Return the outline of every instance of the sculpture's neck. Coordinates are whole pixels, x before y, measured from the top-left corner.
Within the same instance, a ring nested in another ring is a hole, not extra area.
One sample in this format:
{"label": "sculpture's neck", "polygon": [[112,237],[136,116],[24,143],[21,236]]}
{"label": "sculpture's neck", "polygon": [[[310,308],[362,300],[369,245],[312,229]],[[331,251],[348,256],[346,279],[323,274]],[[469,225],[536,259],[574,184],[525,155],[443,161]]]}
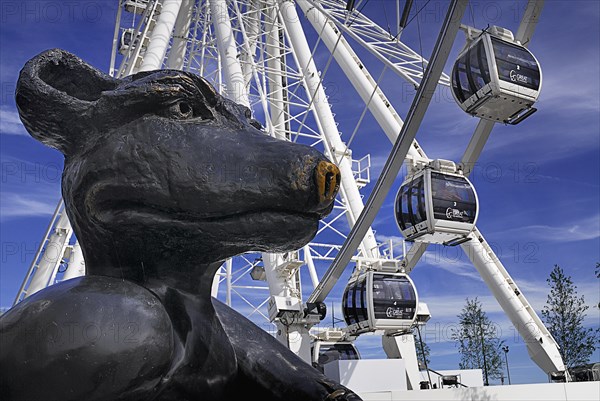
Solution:
{"label": "sculpture's neck", "polygon": [[93,275],[101,275],[130,280],[148,288],[152,286],[164,286],[209,299],[214,276],[223,260],[235,251],[225,246],[221,242],[210,238],[195,226],[187,224],[178,224],[170,221],[163,224],[149,222],[145,225],[136,226],[122,225],[108,230],[103,227],[90,228],[80,227],[76,231],[83,249],[87,273]]}
{"label": "sculpture's neck", "polygon": [[95,275],[105,275],[118,278],[128,279],[152,290],[159,287],[172,288],[202,297],[210,298],[211,290],[214,277],[222,261],[207,262],[200,259],[202,254],[188,249],[176,251],[170,251],[163,249],[146,249],[143,253],[131,248],[120,252],[116,247],[104,252],[88,252],[84,254],[86,261],[86,269],[88,274]]}
{"label": "sculpture's neck", "polygon": [[200,298],[209,298],[211,295],[214,277],[222,262],[217,262],[210,264],[203,264],[197,263],[192,265],[172,264],[169,260],[166,264],[153,267],[151,274],[146,274],[140,284],[152,290],[158,287],[162,288],[167,287],[182,291]]}

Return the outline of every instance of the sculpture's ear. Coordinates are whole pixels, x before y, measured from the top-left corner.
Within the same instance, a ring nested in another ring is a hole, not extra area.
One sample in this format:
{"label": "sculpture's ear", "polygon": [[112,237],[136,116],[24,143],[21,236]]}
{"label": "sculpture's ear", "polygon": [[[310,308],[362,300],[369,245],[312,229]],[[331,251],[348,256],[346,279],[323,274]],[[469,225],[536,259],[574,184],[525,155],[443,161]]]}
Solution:
{"label": "sculpture's ear", "polygon": [[66,155],[76,152],[87,140],[85,133],[90,132],[89,117],[96,100],[100,98],[102,92],[114,89],[119,81],[90,66],[71,53],[58,49],[52,49],[42,53],[27,62],[21,71],[16,88],[16,101],[20,117],[27,131],[35,138],[45,144],[57,149]]}

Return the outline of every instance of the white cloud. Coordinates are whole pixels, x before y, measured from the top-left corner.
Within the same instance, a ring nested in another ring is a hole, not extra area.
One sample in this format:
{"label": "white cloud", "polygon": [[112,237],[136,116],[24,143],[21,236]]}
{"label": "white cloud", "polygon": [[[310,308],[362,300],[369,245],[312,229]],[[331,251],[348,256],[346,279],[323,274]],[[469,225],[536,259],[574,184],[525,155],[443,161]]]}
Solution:
{"label": "white cloud", "polygon": [[[383,244],[379,251],[389,252],[389,247],[390,241],[392,242],[393,252],[394,257],[399,257],[403,256],[403,244],[404,238],[401,236],[391,236],[379,234],[376,233],[377,242]],[[407,243],[406,246],[407,252],[410,247],[410,244]]]}
{"label": "white cloud", "polygon": [[[448,356],[453,355],[457,355],[458,353],[457,348],[450,345],[445,344],[446,347],[444,349],[438,350],[431,349],[430,353],[430,357],[432,358]],[[432,343],[428,343],[428,345],[432,346]]]}
{"label": "white cloud", "polygon": [[[428,342],[451,342],[451,331],[458,323],[457,316],[464,306],[467,295],[471,300],[475,295],[464,294],[460,295],[449,294],[445,295],[437,292],[433,294],[419,294],[423,302],[427,303],[432,316],[431,320],[422,331]],[[481,302],[483,310],[499,329],[500,337],[510,341],[522,341],[515,327],[494,296],[488,291],[489,295],[478,295],[477,299]],[[586,318],[583,324],[587,327],[597,327],[600,320],[600,311],[597,304],[600,299],[599,290],[599,285],[597,281],[589,281],[577,284],[577,297],[583,296],[589,308],[585,313]],[[521,279],[515,280],[519,288],[529,303],[541,319],[541,311],[546,304],[548,294],[550,290],[543,277],[539,282]]]}
{"label": "white cloud", "polygon": [[475,269],[471,263],[460,261],[455,261],[451,262],[445,261],[441,261],[433,263],[440,268],[446,271],[454,274],[460,276],[469,278],[476,281],[481,282],[482,280],[480,276]]}
{"label": "white cloud", "polygon": [[522,236],[534,239],[538,241],[567,242],[581,241],[600,238],[600,213],[594,216],[581,219],[574,222],[556,226],[546,225],[532,225],[514,228],[499,233],[495,233],[509,238],[517,236]]}
{"label": "white cloud", "polygon": [[7,135],[28,135],[20,120],[19,116],[17,111],[9,108],[3,105],[0,109],[0,133]]}
{"label": "white cloud", "polygon": [[381,339],[381,335],[373,335],[367,334],[365,335],[361,335],[355,342],[355,346],[357,347],[360,354],[361,358],[366,359],[373,359],[386,358],[385,354],[382,347]]}
{"label": "white cloud", "polygon": [[[434,248],[430,247],[421,257],[419,261],[419,265],[427,264],[444,270],[455,275],[472,279],[481,283],[482,279],[470,261],[460,248],[440,248],[445,250],[441,253],[438,248]],[[377,237],[378,242],[383,243],[382,250],[387,250],[389,241],[392,241],[395,257],[403,255],[402,248],[403,236],[393,236],[378,234]],[[408,242],[406,248],[408,253],[411,246]]]}
{"label": "white cloud", "polygon": [[[522,279],[515,280],[517,285],[528,301],[536,311],[541,311],[546,304],[548,295],[550,292],[550,288],[546,282],[546,277],[542,277],[539,281],[534,281]],[[598,308],[598,303],[600,300],[600,283],[594,280],[590,281],[585,281],[573,279],[576,289],[577,297],[583,296],[586,304],[590,307],[586,313],[589,320],[595,318],[597,323],[600,318],[600,311]]]}
{"label": "white cloud", "polygon": [[2,170],[0,200],[0,220],[5,221],[10,219],[18,220],[19,218],[41,216],[51,216],[61,198],[61,191],[62,161],[47,161],[35,162],[10,155],[1,156]]}
{"label": "white cloud", "polygon": [[16,218],[43,216],[52,216],[58,202],[58,198],[47,195],[36,197],[27,197],[20,194],[9,192],[2,192],[0,195],[1,202],[0,209],[0,220],[4,221],[9,219]]}
{"label": "white cloud", "polygon": [[374,183],[378,179],[389,156],[389,152],[388,154],[386,150],[386,153],[380,154],[382,153],[376,154],[370,154],[370,171],[371,183]]}
{"label": "white cloud", "polygon": [[578,113],[585,112],[590,112],[597,113],[600,106],[600,100],[598,86],[598,74],[590,74],[590,71],[598,71],[598,49],[590,49],[589,57],[581,57],[576,63],[570,62],[565,62],[556,58],[549,60],[547,59],[545,64],[551,66],[549,71],[545,71],[539,101],[540,106],[555,109],[559,113],[574,112]]}
{"label": "white cloud", "polygon": [[[470,299],[474,299],[476,297],[469,294],[465,294],[455,295],[456,294],[429,296],[423,294],[423,301],[427,304],[432,316],[436,318],[439,321],[455,321],[457,320],[456,316],[458,315],[465,304],[467,297]],[[497,313],[502,312],[502,310],[495,298],[491,295],[481,295],[477,296],[478,301],[480,301],[484,310],[488,313]]]}

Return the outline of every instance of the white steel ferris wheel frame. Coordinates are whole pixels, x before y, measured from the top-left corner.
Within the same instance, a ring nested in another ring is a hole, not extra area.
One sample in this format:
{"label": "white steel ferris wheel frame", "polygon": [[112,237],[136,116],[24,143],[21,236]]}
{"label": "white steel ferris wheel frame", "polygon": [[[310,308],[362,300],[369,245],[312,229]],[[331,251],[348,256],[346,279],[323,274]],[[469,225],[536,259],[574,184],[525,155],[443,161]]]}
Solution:
{"label": "white steel ferris wheel frame", "polygon": [[[372,207],[365,211],[360,188],[368,177],[368,155],[358,161],[353,159],[349,144],[343,142],[323,82],[330,63],[335,59],[365,105],[393,144],[403,139],[404,123],[384,93],[350,44],[349,39],[376,58],[384,67],[418,88],[423,82],[427,61],[395,37],[355,9],[345,10],[346,2],[338,0],[147,0],[119,0],[110,70],[111,75],[121,77],[138,72],[164,68],[181,69],[199,74],[207,79],[224,95],[251,108],[257,118],[264,122],[266,133],[275,137],[319,146],[324,153],[340,167],[342,179],[340,193],[332,213],[321,225],[315,241],[302,249],[288,254],[248,254],[226,261],[215,279],[214,295],[220,282],[225,288],[218,293],[232,306],[237,295],[249,317],[260,315],[270,320],[265,311],[270,296],[303,299],[300,269],[305,265],[314,290],[308,301],[323,301],[348,264],[355,261],[357,268],[380,268],[386,264],[410,273],[428,245],[416,242],[405,255],[394,252],[395,244],[378,244],[371,226],[379,207]],[[555,341],[476,228],[463,248],[515,326],[526,341],[531,357],[546,373],[564,369]],[[304,359],[310,360],[309,329],[316,322],[298,312],[292,320],[277,319],[276,336]],[[462,169],[467,175],[478,158],[494,124],[481,120],[461,160]],[[56,261],[53,273],[43,272],[35,260],[15,302],[52,283],[60,264]],[[323,70],[316,67],[315,56],[317,44],[311,51],[297,9],[304,13],[322,43],[331,53]],[[530,40],[544,1],[530,0],[516,38],[526,45]],[[407,157],[417,160],[429,160],[417,142],[412,139],[401,145],[400,163]],[[117,67],[121,32],[130,23],[131,40]],[[371,206],[389,190],[389,184],[379,185],[366,203]],[[250,274],[263,269],[268,287],[249,279]],[[328,271],[319,278],[315,261],[333,262]],[[30,276],[33,283],[42,272],[46,282],[34,288],[26,285]],[[72,235],[71,227],[61,218],[60,233]],[[81,264],[77,243],[73,248],[71,261]],[[128,20],[122,12],[128,2],[135,10]],[[449,85],[449,77],[441,73],[439,85]],[[417,99],[408,115],[419,107],[428,108]],[[455,6],[466,7],[466,0],[451,2]],[[262,291],[263,297],[249,295],[254,291]],[[384,172],[393,164],[391,155]],[[340,242],[330,243],[333,236]],[[347,226],[341,220],[346,216]]]}

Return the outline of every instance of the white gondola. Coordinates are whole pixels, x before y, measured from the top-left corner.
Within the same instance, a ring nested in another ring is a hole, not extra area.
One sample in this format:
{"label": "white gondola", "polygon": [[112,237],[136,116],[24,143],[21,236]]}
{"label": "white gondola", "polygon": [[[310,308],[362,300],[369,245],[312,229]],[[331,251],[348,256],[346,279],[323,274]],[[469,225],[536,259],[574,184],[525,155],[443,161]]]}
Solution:
{"label": "white gondola", "polygon": [[401,186],[396,197],[395,206],[396,221],[401,232],[408,241],[418,241],[448,245],[457,245],[467,240],[467,236],[473,229],[476,223],[478,215],[478,198],[473,186],[469,180],[454,168],[454,163],[448,161],[436,160],[413,174],[408,175]]}
{"label": "white gondola", "polygon": [[131,13],[139,14],[143,14],[148,4],[148,0],[125,0],[124,2],[124,6],[125,10]]}
{"label": "white gondola", "polygon": [[119,53],[123,55],[127,54],[132,43],[134,38],[135,30],[132,28],[128,29],[123,29],[121,35],[120,40]]}
{"label": "white gondola", "polygon": [[396,330],[403,331],[408,330],[414,325],[417,314],[418,296],[413,282],[407,274],[401,273],[380,272],[369,270],[352,277],[349,282],[344,292],[342,303],[343,312],[349,333],[356,334],[378,330]]}
{"label": "white gondola", "polygon": [[[119,52],[124,55],[128,53],[133,41],[139,37],[139,34],[136,35],[135,28],[123,29],[120,39],[120,43]],[[144,51],[147,47],[150,39],[146,36],[142,44],[142,48]]]}
{"label": "white gondola", "polygon": [[316,340],[312,345],[311,351],[312,357],[312,365],[323,373],[325,364],[338,360],[356,360],[360,359],[360,355],[354,343],[350,341],[328,341]]}
{"label": "white gondola", "polygon": [[532,53],[514,39],[512,33],[504,28],[492,27],[475,38],[458,57],[452,72],[452,92],[455,99],[462,109],[471,115],[490,120],[515,125],[537,111],[532,106],[536,101],[540,93],[542,81],[542,73],[538,62]]}

